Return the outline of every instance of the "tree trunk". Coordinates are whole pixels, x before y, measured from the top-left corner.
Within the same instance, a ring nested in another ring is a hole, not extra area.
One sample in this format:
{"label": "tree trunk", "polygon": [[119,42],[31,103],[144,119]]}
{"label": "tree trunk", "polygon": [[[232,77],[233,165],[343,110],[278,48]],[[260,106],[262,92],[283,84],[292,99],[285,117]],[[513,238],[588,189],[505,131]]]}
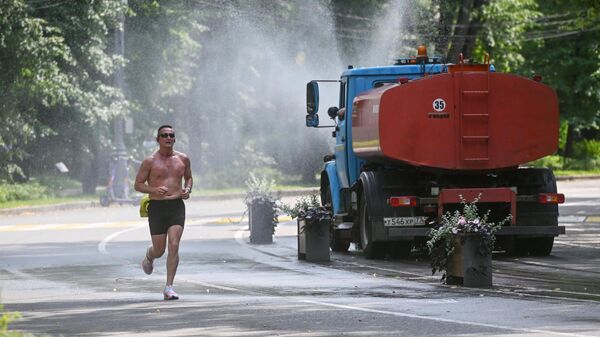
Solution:
{"label": "tree trunk", "polygon": [[438,36],[435,42],[435,50],[436,54],[441,55],[447,55],[449,42],[451,33],[452,17],[451,12],[450,5],[447,1],[443,0],[438,0],[434,2],[436,3],[439,11],[439,20],[437,24],[437,28]]}
{"label": "tree trunk", "polygon": [[576,134],[574,129],[572,125],[567,125],[567,137],[564,150],[563,156],[569,158],[573,158],[574,154],[574,143]]}
{"label": "tree trunk", "polygon": [[[482,23],[479,17],[475,17],[470,21],[466,38],[463,47],[462,52],[466,60],[467,59],[472,59],[472,56],[478,34],[481,28]],[[472,11],[477,11],[488,1],[484,0],[475,0]]]}
{"label": "tree trunk", "polygon": [[452,35],[450,47],[448,51],[447,58],[449,62],[457,63],[459,59],[459,54],[462,53],[465,59],[471,58],[472,54],[481,24],[480,19],[472,17],[472,13],[480,9],[488,0],[463,0],[459,9],[458,18]]}
{"label": "tree trunk", "polygon": [[462,51],[464,47],[466,35],[467,35],[470,21],[470,15],[474,4],[474,0],[463,0],[459,10],[458,18],[452,35],[450,47],[448,53],[447,58],[450,62],[457,63],[459,59],[459,55]]}
{"label": "tree trunk", "polygon": [[95,194],[98,181],[98,167],[100,167],[99,157],[98,152],[99,152],[97,144],[94,141],[91,145],[91,149],[90,154],[92,158],[83,164],[81,176],[82,186],[82,194]]}

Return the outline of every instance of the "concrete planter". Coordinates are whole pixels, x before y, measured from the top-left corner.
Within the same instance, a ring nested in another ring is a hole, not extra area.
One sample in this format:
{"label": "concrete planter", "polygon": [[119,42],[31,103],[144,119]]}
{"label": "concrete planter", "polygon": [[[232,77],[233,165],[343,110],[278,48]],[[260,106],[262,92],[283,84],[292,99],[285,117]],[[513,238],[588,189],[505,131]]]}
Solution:
{"label": "concrete planter", "polygon": [[305,260],[309,262],[326,262],[330,261],[330,255],[329,240],[330,234],[329,223],[324,221],[319,223],[317,227],[313,227],[305,229],[306,224],[305,220],[298,220],[298,260]]}
{"label": "concrete planter", "polygon": [[448,263],[446,284],[461,284],[467,287],[492,287],[492,253],[483,255],[479,252],[478,248],[482,239],[480,235],[473,234],[459,235],[455,239],[455,247],[454,252]]}
{"label": "concrete planter", "polygon": [[255,244],[271,244],[273,241],[274,226],[273,221],[273,210],[271,205],[265,203],[253,202],[249,207],[249,216],[250,238],[250,243]]}

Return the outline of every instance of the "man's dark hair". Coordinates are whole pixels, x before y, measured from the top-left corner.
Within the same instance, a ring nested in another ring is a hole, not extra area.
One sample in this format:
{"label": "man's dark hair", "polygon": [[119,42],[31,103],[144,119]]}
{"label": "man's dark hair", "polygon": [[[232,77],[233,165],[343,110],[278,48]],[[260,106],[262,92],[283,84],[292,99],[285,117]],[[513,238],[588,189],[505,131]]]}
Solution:
{"label": "man's dark hair", "polygon": [[157,136],[161,134],[160,133],[161,129],[165,128],[169,128],[173,129],[174,128],[170,125],[162,125],[158,128],[157,132]]}

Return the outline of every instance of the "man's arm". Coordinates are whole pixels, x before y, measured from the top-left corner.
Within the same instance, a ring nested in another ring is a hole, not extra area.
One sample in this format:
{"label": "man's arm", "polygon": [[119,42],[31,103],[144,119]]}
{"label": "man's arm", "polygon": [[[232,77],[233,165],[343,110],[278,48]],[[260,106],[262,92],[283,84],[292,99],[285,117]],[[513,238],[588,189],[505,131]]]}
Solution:
{"label": "man's arm", "polygon": [[146,157],[142,162],[136,176],[135,181],[134,187],[136,191],[143,193],[152,193],[151,187],[146,184],[149,176],[151,165],[151,159]]}
{"label": "man's arm", "polygon": [[184,199],[188,199],[193,187],[193,181],[191,169],[191,163],[189,159],[186,155],[183,155],[182,158],[185,166],[183,179],[184,177],[184,188],[182,194],[182,198]]}

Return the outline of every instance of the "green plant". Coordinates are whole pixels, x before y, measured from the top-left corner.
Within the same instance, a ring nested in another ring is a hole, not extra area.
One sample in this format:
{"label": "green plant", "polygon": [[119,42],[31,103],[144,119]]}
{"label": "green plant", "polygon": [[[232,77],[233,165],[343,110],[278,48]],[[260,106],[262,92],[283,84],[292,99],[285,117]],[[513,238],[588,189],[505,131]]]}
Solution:
{"label": "green plant", "polygon": [[496,223],[487,221],[491,212],[489,210],[481,216],[476,203],[480,200],[481,195],[476,198],[471,202],[466,202],[461,194],[462,213],[459,209],[453,212],[447,212],[442,216],[441,223],[433,228],[429,234],[429,238],[426,244],[428,248],[431,260],[432,275],[439,271],[443,273],[440,281],[444,281],[446,277],[446,270],[449,260],[454,252],[456,239],[465,234],[476,234],[481,236],[480,245],[477,252],[482,255],[491,254],[495,240],[495,234],[502,226],[505,222],[510,221],[512,216],[508,215],[503,221]]}
{"label": "green plant", "polygon": [[80,189],[82,184],[80,182],[65,175],[44,175],[38,176],[35,180],[41,185],[46,187],[53,191],[64,189]]}
{"label": "green plant", "polygon": [[272,191],[275,182],[265,176],[260,176],[251,173],[249,177],[246,181],[247,191],[244,201],[248,208],[259,205],[269,208],[271,212],[272,223],[274,232],[276,227],[279,222],[278,217],[278,212],[280,209],[279,200]]}
{"label": "green plant", "polygon": [[40,199],[46,197],[47,197],[47,188],[43,186],[36,182],[28,182],[26,183],[19,183],[15,184],[11,183],[0,183],[0,203],[3,203],[11,201],[22,200]]}
{"label": "green plant", "polygon": [[580,159],[600,159],[600,141],[591,139],[587,139],[574,143],[574,154],[575,158]]}
{"label": "green plant", "polygon": [[305,221],[304,231],[321,230],[320,224],[327,223],[329,226],[332,222],[332,212],[320,204],[319,198],[316,194],[312,194],[309,196],[304,196],[299,198],[293,206],[285,205],[282,206],[282,210],[287,213],[293,218]]}
{"label": "green plant", "polygon": [[544,167],[549,168],[553,170],[558,170],[562,169],[565,165],[565,161],[564,158],[558,155],[549,155],[551,156],[546,156],[531,162],[527,164],[534,167]]}
{"label": "green plant", "polygon": [[14,337],[21,336],[25,336],[19,332],[9,331],[9,324],[13,321],[20,318],[22,316],[16,312],[3,312],[3,305],[0,304],[0,336]]}

